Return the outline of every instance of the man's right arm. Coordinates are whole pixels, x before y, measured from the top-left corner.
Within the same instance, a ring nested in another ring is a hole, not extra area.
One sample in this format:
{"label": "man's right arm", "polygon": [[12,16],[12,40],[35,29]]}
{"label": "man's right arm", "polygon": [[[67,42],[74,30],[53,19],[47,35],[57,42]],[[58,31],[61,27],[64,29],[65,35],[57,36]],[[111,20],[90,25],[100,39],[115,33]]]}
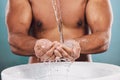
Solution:
{"label": "man's right arm", "polygon": [[18,55],[27,56],[33,56],[34,54],[34,47],[36,40],[34,37],[30,36],[29,37],[28,31],[29,33],[29,29],[31,25],[32,18],[32,14],[31,7],[28,0],[8,0],[8,2],[6,14],[6,20],[8,31],[8,39],[11,49],[12,52]]}

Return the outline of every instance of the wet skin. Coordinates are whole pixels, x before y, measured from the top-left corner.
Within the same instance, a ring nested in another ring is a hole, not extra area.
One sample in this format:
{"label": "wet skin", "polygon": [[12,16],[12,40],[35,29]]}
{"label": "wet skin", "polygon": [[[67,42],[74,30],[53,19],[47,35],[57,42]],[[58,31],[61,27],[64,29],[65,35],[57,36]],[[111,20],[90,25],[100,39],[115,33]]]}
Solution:
{"label": "wet skin", "polygon": [[[75,60],[78,61],[90,61],[89,56],[89,54],[91,54],[103,52],[107,50],[109,45],[111,29],[112,18],[112,14],[109,2],[109,0],[75,0],[77,1],[71,0],[60,0],[61,4],[62,17],[64,26],[63,29],[64,40],[69,40],[73,39],[79,42],[81,49],[81,54],[79,58]],[[50,0],[20,0],[22,1],[9,0],[9,2],[7,14],[7,21],[9,38],[9,42],[13,53],[24,56],[30,56],[30,63],[39,62],[34,54],[34,47],[36,40],[43,39],[47,39],[53,42],[54,41],[59,41],[59,35],[55,18],[54,12],[52,6],[52,1]],[[23,5],[22,7],[19,5]],[[91,31],[91,32],[88,31],[92,30]]]}
{"label": "wet skin", "polygon": [[[34,26],[32,26],[34,37],[36,37],[38,39],[42,38],[51,40],[52,41],[60,41],[59,35],[56,22],[54,13],[52,3],[52,1],[40,0],[34,1],[36,0],[32,0],[30,1],[33,12],[34,17],[32,25]],[[61,7],[63,23],[64,27],[63,25],[63,31],[64,39],[67,40],[77,38],[88,34],[88,28],[85,22],[85,9],[87,2],[86,0],[81,0],[75,1],[71,0],[68,4],[68,1],[61,1],[63,0],[59,1],[61,2]],[[82,60],[88,61],[88,56],[86,55],[81,55],[82,57],[78,60],[80,60],[84,61]],[[71,6],[72,5],[74,6]]]}

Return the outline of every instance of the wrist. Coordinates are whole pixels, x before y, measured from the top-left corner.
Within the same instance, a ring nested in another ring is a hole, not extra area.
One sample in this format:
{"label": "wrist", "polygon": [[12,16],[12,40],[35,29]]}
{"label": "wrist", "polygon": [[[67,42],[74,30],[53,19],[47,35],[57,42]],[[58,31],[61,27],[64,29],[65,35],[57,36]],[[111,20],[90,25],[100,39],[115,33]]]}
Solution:
{"label": "wrist", "polygon": [[40,45],[38,45],[38,44],[40,40],[36,40],[34,46],[34,51],[33,55],[37,57],[36,53],[38,53],[36,52],[40,49]]}

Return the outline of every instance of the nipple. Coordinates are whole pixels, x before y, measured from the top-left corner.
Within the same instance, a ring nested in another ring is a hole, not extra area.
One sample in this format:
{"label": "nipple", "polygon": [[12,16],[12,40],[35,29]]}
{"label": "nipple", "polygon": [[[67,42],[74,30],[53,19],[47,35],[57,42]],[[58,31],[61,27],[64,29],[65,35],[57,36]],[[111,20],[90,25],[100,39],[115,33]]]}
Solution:
{"label": "nipple", "polygon": [[82,26],[82,21],[81,20],[77,23],[79,25],[77,26]]}
{"label": "nipple", "polygon": [[37,26],[40,27],[42,26],[42,23],[41,22],[37,22]]}

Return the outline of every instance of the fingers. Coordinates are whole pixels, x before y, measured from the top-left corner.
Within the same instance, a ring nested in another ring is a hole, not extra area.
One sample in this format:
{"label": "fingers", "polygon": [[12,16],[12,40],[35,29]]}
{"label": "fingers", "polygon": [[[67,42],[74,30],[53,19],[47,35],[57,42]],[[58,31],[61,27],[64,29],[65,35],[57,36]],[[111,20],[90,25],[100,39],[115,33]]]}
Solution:
{"label": "fingers", "polygon": [[81,49],[80,47],[75,47],[73,48],[74,56],[72,56],[76,59],[80,57],[80,53]]}
{"label": "fingers", "polygon": [[54,44],[50,41],[46,39],[39,39],[41,40],[37,40],[35,44],[34,49],[36,57],[40,58],[43,54],[47,52],[47,50],[51,48]]}
{"label": "fingers", "polygon": [[62,47],[62,48],[71,56],[75,55],[72,53],[74,53],[72,48],[69,47],[63,44]]}
{"label": "fingers", "polygon": [[57,50],[62,54],[63,58],[67,59],[71,61],[74,59],[65,51],[65,50],[60,47],[58,47]]}
{"label": "fingers", "polygon": [[43,55],[44,52],[41,46],[37,44],[36,44],[34,48],[35,54],[38,58]]}
{"label": "fingers", "polygon": [[[38,44],[37,44],[34,49],[35,51],[36,56],[39,58],[44,55],[47,51],[49,49],[44,48],[46,47],[41,46]],[[49,47],[50,48],[52,48],[54,46],[53,42]]]}
{"label": "fingers", "polygon": [[[51,43],[50,47],[47,49],[51,49],[55,47],[55,43]],[[46,52],[47,52],[47,51],[46,50]]]}
{"label": "fingers", "polygon": [[40,57],[41,61],[47,61],[53,54],[55,47],[54,45],[53,45],[50,50],[47,51],[44,55]]}
{"label": "fingers", "polygon": [[64,44],[63,44],[57,48],[58,51],[59,49],[59,51],[65,59],[66,58],[67,58],[71,60],[75,60],[80,57],[80,50],[81,52],[80,44],[76,41],[72,40],[72,42],[71,40],[69,44],[73,45],[71,47],[70,48],[68,44],[68,46]]}
{"label": "fingers", "polygon": [[54,51],[54,54],[56,58],[54,59],[57,60],[61,60],[59,59],[63,56],[62,55],[56,48],[60,46],[61,44],[59,42],[55,41],[53,42],[57,45],[54,47],[56,47]]}
{"label": "fingers", "polygon": [[53,56],[51,57],[46,61],[54,62],[56,57],[55,55],[51,55]]}
{"label": "fingers", "polygon": [[42,45],[43,43],[41,42],[40,44],[40,41],[38,45],[37,43],[34,48],[36,56],[39,58],[40,58],[41,61],[50,61],[48,60],[53,61],[54,61],[59,58],[64,58],[70,60],[68,61],[72,61],[76,59],[80,56],[80,52],[81,50],[80,46],[78,42],[73,41],[69,42],[71,43],[73,47],[66,46],[65,44],[60,44],[59,42],[55,41],[54,42],[49,44],[47,43],[48,44],[44,43],[44,44],[46,45]]}
{"label": "fingers", "polygon": [[[71,50],[71,54],[70,55],[75,59],[79,58],[80,56],[81,47],[80,49],[80,43],[74,40],[69,40],[65,42],[65,45],[69,47],[69,48],[73,48]],[[65,50],[69,50],[68,49],[63,46]],[[70,53],[70,50],[69,51]]]}
{"label": "fingers", "polygon": [[54,50],[54,55],[59,58],[63,57],[62,56],[62,55],[58,50]]}
{"label": "fingers", "polygon": [[74,55],[73,57],[76,59],[80,57],[80,53],[81,49],[80,44],[77,42],[75,42],[75,45],[73,49]]}

